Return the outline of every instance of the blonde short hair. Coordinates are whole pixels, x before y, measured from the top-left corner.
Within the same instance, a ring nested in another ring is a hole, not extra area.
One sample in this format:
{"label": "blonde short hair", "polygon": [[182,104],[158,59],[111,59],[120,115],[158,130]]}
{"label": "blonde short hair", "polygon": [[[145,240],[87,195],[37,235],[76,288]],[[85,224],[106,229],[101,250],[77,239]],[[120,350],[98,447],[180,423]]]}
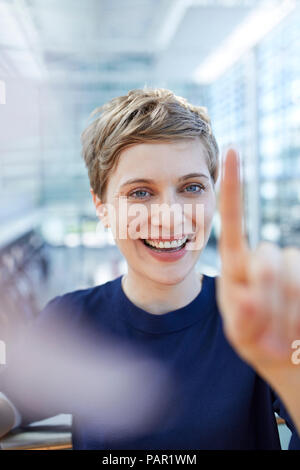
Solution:
{"label": "blonde short hair", "polygon": [[134,89],[129,91],[127,95],[116,97],[93,111],[90,117],[98,116],[81,134],[82,153],[88,172],[91,187],[101,200],[104,200],[109,175],[116,167],[120,154],[124,149],[136,144],[181,140],[199,137],[207,152],[206,157],[209,171],[214,183],[218,175],[218,163],[219,149],[211,128],[211,123],[205,107],[192,105],[186,99],[176,95],[168,89],[143,87],[145,89]]}

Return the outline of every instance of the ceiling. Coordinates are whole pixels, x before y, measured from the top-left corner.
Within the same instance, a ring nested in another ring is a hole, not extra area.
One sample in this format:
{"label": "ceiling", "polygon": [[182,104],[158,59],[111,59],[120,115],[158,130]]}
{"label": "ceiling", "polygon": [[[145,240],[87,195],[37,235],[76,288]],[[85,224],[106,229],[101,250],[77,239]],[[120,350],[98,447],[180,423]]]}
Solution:
{"label": "ceiling", "polygon": [[189,82],[196,68],[238,25],[258,2],[258,0],[51,0],[0,0],[0,75],[21,76],[42,79],[51,83],[68,83],[68,86],[78,87],[100,86],[105,83],[116,84],[122,81],[147,84],[159,82],[161,86],[171,81]]}

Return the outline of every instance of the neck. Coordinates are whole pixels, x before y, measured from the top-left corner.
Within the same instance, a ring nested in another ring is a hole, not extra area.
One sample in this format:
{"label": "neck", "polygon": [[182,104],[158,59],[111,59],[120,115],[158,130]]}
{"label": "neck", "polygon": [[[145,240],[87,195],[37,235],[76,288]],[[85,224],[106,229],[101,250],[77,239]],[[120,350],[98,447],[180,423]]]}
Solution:
{"label": "neck", "polygon": [[173,285],[163,284],[148,278],[142,278],[140,274],[129,269],[127,274],[122,277],[122,287],[125,294],[136,306],[152,314],[162,314],[184,307],[196,298],[201,292],[203,275],[193,270],[181,281]]}

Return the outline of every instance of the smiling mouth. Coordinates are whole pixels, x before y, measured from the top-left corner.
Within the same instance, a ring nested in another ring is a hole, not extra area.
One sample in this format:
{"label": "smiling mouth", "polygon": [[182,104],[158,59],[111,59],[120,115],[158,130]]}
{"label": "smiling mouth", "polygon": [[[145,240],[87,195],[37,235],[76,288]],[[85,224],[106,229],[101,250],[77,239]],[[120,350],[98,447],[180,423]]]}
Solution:
{"label": "smiling mouth", "polygon": [[[186,237],[184,237],[185,241],[180,242],[175,246],[169,246],[166,244],[167,246],[162,246],[162,243],[157,242],[154,247],[154,243],[152,244],[146,239],[140,239],[144,244],[147,248],[154,250],[152,251],[161,252],[174,252],[179,251],[185,248],[185,247],[190,241],[194,240],[194,237],[190,236]],[[171,244],[170,242],[169,245]]]}

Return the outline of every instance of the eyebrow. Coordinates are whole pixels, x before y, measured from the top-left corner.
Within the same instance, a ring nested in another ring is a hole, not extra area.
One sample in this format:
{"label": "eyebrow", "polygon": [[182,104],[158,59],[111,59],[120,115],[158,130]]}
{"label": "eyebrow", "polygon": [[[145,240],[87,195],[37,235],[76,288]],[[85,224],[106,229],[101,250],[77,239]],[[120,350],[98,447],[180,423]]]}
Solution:
{"label": "eyebrow", "polygon": [[[152,179],[138,178],[133,178],[128,180],[119,187],[122,188],[130,184],[137,183],[155,184],[156,181]],[[190,178],[200,177],[204,177],[208,179],[210,178],[205,174],[201,173],[190,173],[183,176],[178,179],[179,182],[186,180]]]}

